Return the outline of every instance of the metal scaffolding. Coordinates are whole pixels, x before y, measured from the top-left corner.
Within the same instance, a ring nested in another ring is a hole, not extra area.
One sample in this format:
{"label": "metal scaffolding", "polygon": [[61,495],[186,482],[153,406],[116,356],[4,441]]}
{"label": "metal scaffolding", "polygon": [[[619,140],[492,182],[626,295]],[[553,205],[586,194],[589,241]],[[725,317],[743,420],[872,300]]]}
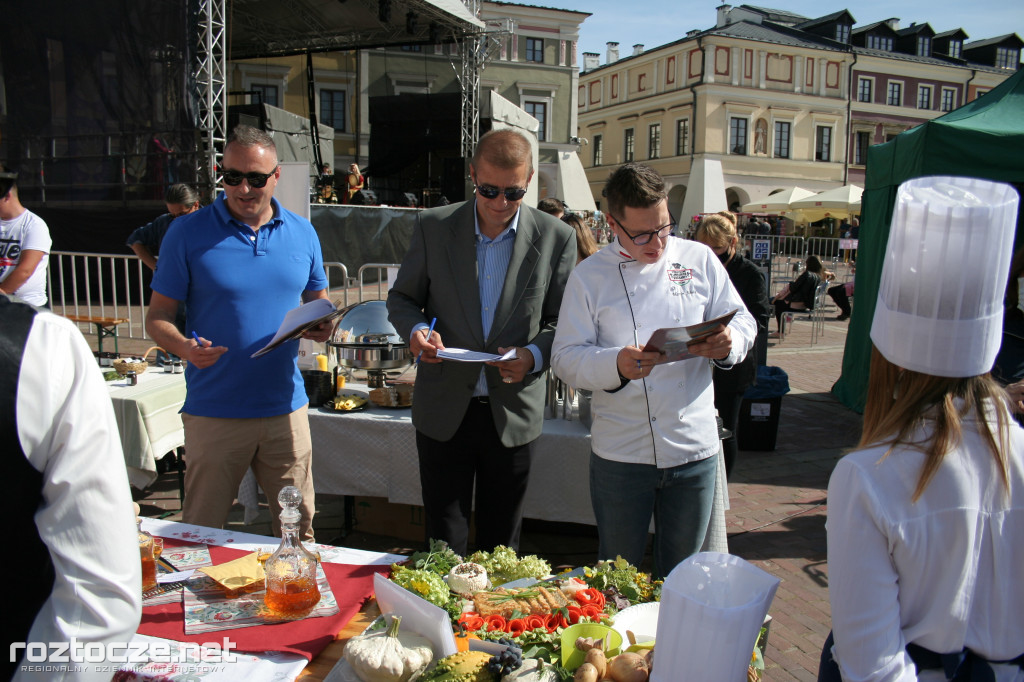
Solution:
{"label": "metal scaffolding", "polygon": [[201,153],[198,160],[197,178],[207,178],[209,182],[199,182],[201,186],[216,187],[217,170],[227,135],[226,26],[224,0],[199,0],[198,9],[196,62],[195,66],[198,110],[197,127],[200,135]]}
{"label": "metal scaffolding", "polygon": [[[487,22],[484,33],[466,35],[459,43],[461,62],[455,70],[461,87],[461,154],[466,160],[471,157],[479,140],[480,106],[480,83],[481,73],[486,67],[488,61],[500,50],[502,40],[513,34],[511,19],[506,18]],[[464,0],[464,4],[474,17],[480,19],[480,0]]]}

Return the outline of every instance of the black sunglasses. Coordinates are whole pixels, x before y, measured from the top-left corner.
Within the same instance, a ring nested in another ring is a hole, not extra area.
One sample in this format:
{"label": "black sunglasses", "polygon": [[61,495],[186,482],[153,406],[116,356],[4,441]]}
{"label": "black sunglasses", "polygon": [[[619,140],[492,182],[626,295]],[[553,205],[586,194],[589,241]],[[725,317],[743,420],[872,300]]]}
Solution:
{"label": "black sunglasses", "polygon": [[247,181],[250,187],[255,188],[263,188],[267,183],[270,177],[274,175],[277,170],[277,167],[269,173],[262,173],[254,172],[244,173],[234,170],[224,170],[222,177],[222,181],[225,185],[232,186],[237,186],[241,184],[243,180]]}
{"label": "black sunglasses", "polygon": [[503,194],[506,200],[510,202],[519,201],[525,196],[527,189],[523,188],[509,188],[501,189],[487,185],[475,185],[477,192],[486,199],[493,199],[497,198],[499,194]]}

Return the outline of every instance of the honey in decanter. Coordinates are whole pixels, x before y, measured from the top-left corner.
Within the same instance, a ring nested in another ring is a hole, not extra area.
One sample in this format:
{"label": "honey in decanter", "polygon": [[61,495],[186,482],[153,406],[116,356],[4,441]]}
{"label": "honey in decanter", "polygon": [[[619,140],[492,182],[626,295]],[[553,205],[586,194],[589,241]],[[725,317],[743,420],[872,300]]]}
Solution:
{"label": "honey in decanter", "polygon": [[318,605],[321,596],[317,583],[317,558],[302,546],[298,536],[298,523],[301,517],[298,507],[302,498],[300,491],[293,486],[287,486],[279,493],[278,500],[282,508],[280,517],[282,534],[280,546],[265,563],[266,587],[264,602],[268,610],[274,615],[281,618],[296,619],[305,617]]}

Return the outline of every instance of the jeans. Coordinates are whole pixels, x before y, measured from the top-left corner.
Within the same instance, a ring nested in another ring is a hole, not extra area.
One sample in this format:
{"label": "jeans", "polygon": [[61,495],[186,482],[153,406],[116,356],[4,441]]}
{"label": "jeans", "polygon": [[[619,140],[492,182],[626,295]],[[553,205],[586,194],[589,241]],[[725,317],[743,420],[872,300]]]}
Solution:
{"label": "jeans", "polygon": [[711,514],[717,470],[717,456],[665,469],[659,469],[653,465],[609,461],[591,452],[590,465],[590,491],[599,533],[599,559],[613,559],[619,555],[637,567],[643,559],[652,512],[655,520],[654,557],[654,576],[663,578],[680,562],[700,550],[706,534]]}

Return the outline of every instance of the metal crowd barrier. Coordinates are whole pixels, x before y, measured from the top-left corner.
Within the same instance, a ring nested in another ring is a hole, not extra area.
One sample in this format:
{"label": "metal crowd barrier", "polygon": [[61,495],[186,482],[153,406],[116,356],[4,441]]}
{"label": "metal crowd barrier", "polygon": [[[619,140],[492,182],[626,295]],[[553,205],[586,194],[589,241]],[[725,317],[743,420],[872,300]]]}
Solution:
{"label": "metal crowd barrier", "polygon": [[[118,333],[121,338],[148,339],[145,329],[145,319],[148,309],[149,280],[146,266],[134,255],[54,251],[49,254],[47,278],[50,307],[56,314],[126,319],[127,323],[119,326]],[[353,282],[349,278],[346,266],[339,262],[325,262],[324,266],[328,281],[328,295],[332,294],[332,281],[336,290],[341,289],[343,306],[349,304]],[[96,333],[91,324],[78,323],[79,329],[85,334]]]}

